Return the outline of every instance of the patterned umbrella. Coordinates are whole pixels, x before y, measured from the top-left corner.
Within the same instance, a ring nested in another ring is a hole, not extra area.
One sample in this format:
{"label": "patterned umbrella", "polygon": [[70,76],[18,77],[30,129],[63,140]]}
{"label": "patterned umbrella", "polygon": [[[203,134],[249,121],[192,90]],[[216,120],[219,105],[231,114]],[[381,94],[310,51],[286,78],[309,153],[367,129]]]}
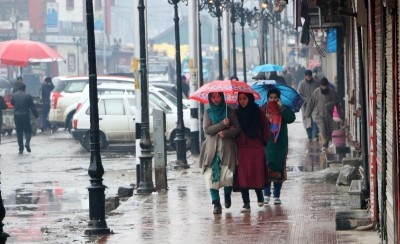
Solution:
{"label": "patterned umbrella", "polygon": [[38,42],[26,40],[13,40],[7,41],[0,42],[0,63],[3,64],[24,67],[31,63],[46,62],[65,61],[63,57],[56,51],[45,44]]}
{"label": "patterned umbrella", "polygon": [[260,84],[259,83],[255,83],[252,87],[253,89],[259,93],[261,97],[260,100],[256,101],[256,102],[259,106],[263,106],[264,104],[268,102],[268,91],[273,88],[274,88],[278,89],[281,93],[280,98],[281,102],[294,112],[298,112],[304,102],[300,95],[298,94],[296,90],[289,86],[282,84],[276,84],[278,83],[273,84],[269,83],[269,84],[264,83]]}
{"label": "patterned umbrella", "polygon": [[203,103],[209,103],[208,96],[209,93],[219,92],[223,92],[225,97],[225,102],[228,104],[237,104],[237,97],[239,92],[246,93],[252,93],[256,100],[260,99],[260,95],[256,92],[246,83],[242,81],[226,80],[215,80],[206,84],[199,88],[199,89],[189,96],[189,98]]}

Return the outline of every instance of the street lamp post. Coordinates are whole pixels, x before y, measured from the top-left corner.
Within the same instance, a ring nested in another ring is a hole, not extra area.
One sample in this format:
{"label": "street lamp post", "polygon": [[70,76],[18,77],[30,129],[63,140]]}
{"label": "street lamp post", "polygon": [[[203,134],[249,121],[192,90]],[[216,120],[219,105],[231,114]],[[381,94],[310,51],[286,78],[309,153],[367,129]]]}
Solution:
{"label": "street lamp post", "polygon": [[142,118],[141,127],[141,135],[140,139],[141,155],[139,156],[140,160],[140,182],[136,192],[139,194],[150,194],[155,190],[152,179],[152,160],[153,156],[151,152],[151,143],[149,129],[149,111],[148,88],[147,73],[146,50],[146,46],[145,9],[144,0],[139,0],[138,4],[139,18],[140,47],[140,69],[141,101],[142,108],[141,113]]}
{"label": "street lamp post", "polygon": [[103,180],[104,170],[101,159],[100,153],[99,130],[99,119],[97,99],[97,76],[96,65],[95,42],[94,27],[93,4],[92,0],[86,0],[87,26],[88,57],[89,69],[89,89],[90,111],[90,154],[91,152],[90,163],[88,173],[90,177],[90,186],[88,187],[89,195],[89,214],[90,220],[88,224],[88,228],[84,231],[86,235],[93,235],[110,234],[110,230],[107,226],[105,219],[105,187],[102,182]]}
{"label": "street lamp post", "polygon": [[222,13],[227,6],[226,6],[229,2],[230,1],[220,0],[211,0],[213,1],[207,0],[201,0],[203,4],[207,7],[209,12],[212,17],[217,17],[217,21],[218,25],[217,29],[218,33],[218,48],[219,56],[218,54],[219,73],[218,78],[219,80],[223,80],[223,65],[222,48],[222,44],[221,29],[222,31],[220,19],[222,15]]}
{"label": "street lamp post", "polygon": [[232,26],[232,47],[233,73],[234,76],[237,76],[236,56],[236,40],[235,33],[236,35],[235,28],[235,22],[237,22],[239,18],[239,14],[240,14],[239,10],[241,6],[241,4],[239,3],[233,3],[230,7],[231,14],[230,19]]}
{"label": "street lamp post", "polygon": [[245,40],[245,36],[244,27],[246,23],[247,18],[246,17],[248,10],[243,7],[244,1],[245,0],[241,0],[241,7],[239,8],[240,22],[242,34],[241,36],[242,38],[242,45],[243,63],[243,68],[244,82],[248,83],[247,82],[247,74],[246,59],[246,55]]}
{"label": "street lamp post", "polygon": [[178,2],[185,2],[188,0],[168,0],[168,3],[174,5],[174,11],[175,33],[176,65],[176,75],[177,83],[176,81],[177,89],[177,124],[176,146],[177,159],[175,163],[175,167],[189,168],[186,157],[186,149],[185,128],[183,118],[182,90],[181,71],[180,41],[179,25],[178,6]]}
{"label": "street lamp post", "polygon": [[73,37],[73,41],[76,46],[77,50],[76,48],[77,52],[76,56],[77,60],[77,75],[81,74],[80,73],[80,64],[79,60],[80,62],[79,53],[79,48],[81,44],[81,38],[79,37]]}

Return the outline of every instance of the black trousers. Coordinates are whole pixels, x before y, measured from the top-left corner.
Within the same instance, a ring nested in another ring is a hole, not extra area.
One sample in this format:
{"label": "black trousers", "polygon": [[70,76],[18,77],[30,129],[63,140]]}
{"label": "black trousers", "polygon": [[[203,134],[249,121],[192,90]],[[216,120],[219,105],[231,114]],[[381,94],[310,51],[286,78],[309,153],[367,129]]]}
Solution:
{"label": "black trousers", "polygon": [[[241,189],[241,192],[243,203],[246,204],[250,203],[249,190],[250,189]],[[255,190],[257,197],[257,202],[263,202],[263,195],[262,190]]]}
{"label": "black trousers", "polygon": [[31,135],[31,129],[30,116],[28,115],[14,115],[14,121],[16,129],[18,145],[19,145],[19,150],[22,151],[23,151],[24,147],[23,139],[23,135],[25,132],[26,142],[25,140],[25,145],[30,145]]}

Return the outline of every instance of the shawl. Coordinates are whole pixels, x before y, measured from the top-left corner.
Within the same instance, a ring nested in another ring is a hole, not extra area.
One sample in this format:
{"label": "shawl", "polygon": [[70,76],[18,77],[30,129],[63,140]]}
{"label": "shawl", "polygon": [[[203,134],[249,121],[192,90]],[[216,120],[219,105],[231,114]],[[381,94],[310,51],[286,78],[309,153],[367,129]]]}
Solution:
{"label": "shawl", "polygon": [[274,143],[276,143],[279,136],[279,134],[281,127],[282,121],[282,117],[279,110],[279,105],[278,107],[277,101],[269,101],[267,104],[267,114],[269,118],[270,124],[270,130],[274,139]]}
{"label": "shawl", "polygon": [[239,105],[239,107],[237,111],[237,115],[240,126],[245,135],[249,137],[255,139],[258,135],[258,131],[260,126],[259,123],[259,111],[258,113],[259,108],[257,104],[255,102],[254,95],[249,93],[244,93],[249,99],[249,101],[246,107],[243,107]]}

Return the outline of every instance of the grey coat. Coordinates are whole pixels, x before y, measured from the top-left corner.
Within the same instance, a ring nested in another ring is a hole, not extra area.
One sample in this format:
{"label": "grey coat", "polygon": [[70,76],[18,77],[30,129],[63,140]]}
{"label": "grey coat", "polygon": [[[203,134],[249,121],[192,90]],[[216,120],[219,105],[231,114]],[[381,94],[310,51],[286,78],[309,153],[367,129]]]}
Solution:
{"label": "grey coat", "polygon": [[[214,157],[217,152],[217,145],[220,144],[219,146],[220,150],[219,153],[221,157],[221,166],[228,166],[233,173],[237,164],[237,150],[236,146],[235,137],[240,133],[240,128],[236,114],[236,112],[232,109],[228,108],[229,112],[229,116],[230,124],[229,126],[224,125],[223,121],[217,124],[213,124],[206,111],[204,114],[203,121],[203,129],[207,139],[203,142],[200,154],[199,163],[201,168],[205,169],[206,167],[210,166]],[[225,135],[223,138],[218,136],[218,132],[222,131],[224,130]]]}
{"label": "grey coat", "polygon": [[301,108],[301,110],[303,117],[303,125],[305,129],[310,128],[311,126],[311,119],[306,116],[307,105],[308,106],[311,96],[314,90],[319,87],[319,82],[315,80],[310,81],[312,82],[308,82],[305,80],[303,80],[299,83],[298,88],[298,92],[304,102]]}

